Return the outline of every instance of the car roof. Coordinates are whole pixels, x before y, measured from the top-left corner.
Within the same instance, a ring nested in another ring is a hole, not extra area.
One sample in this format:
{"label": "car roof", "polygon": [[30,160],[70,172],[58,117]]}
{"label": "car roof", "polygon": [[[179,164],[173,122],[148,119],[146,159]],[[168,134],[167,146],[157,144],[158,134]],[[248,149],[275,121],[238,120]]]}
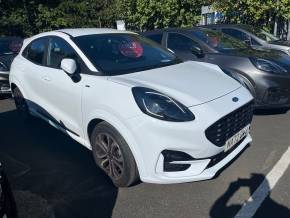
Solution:
{"label": "car roof", "polygon": [[218,27],[216,28],[222,27],[226,27],[239,28],[244,29],[248,27],[252,27],[250,25],[244,24],[211,24],[207,25],[200,26],[202,27],[207,28],[211,28]]}
{"label": "car roof", "polygon": [[173,28],[157,29],[148,31],[140,33],[140,34],[144,35],[156,33],[161,33],[171,31],[181,32],[185,32],[197,30],[205,29],[204,27],[196,26],[196,27],[180,28]]}
{"label": "car roof", "polygon": [[128,31],[123,31],[115,29],[105,28],[75,28],[73,29],[63,29],[52,31],[55,32],[62,32],[67,34],[73,37],[75,37],[87,35],[104,34],[121,33],[133,33]]}

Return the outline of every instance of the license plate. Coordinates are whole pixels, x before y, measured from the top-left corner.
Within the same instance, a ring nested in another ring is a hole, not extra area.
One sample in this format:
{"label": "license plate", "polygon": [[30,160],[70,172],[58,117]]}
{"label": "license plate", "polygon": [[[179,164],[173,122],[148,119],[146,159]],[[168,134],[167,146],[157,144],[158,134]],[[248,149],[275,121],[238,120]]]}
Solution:
{"label": "license plate", "polygon": [[224,150],[225,152],[229,150],[242,139],[248,135],[250,131],[250,124],[249,124],[229,139],[226,141]]}

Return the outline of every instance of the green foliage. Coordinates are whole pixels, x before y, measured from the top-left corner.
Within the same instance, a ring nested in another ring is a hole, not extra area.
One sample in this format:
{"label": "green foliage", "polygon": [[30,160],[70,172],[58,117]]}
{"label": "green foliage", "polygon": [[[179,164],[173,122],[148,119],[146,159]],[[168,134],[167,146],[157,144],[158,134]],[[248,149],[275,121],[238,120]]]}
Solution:
{"label": "green foliage", "polygon": [[271,0],[0,0],[0,35],[12,35],[29,36],[40,32],[63,28],[86,27],[114,27],[116,20],[121,19],[125,20],[128,29],[141,31],[159,28],[174,27],[184,27],[196,25],[200,21],[201,6],[213,4],[216,9],[222,12],[225,16],[224,22],[230,22],[245,23],[260,26],[272,27],[275,19],[283,20],[290,19],[290,0],[279,0],[275,1]]}
{"label": "green foliage", "polygon": [[200,18],[202,2],[204,2],[200,0],[196,1],[188,0],[158,0],[160,1],[152,0],[116,0],[115,4],[118,11],[117,19],[124,19],[130,29],[135,29],[140,31],[154,29],[158,28],[173,27],[181,27],[192,26],[198,23]]}
{"label": "green foliage", "polygon": [[108,24],[107,20],[103,18],[104,14],[103,14],[107,7],[111,4],[110,0],[105,1],[101,0],[56,0],[52,1],[46,0],[0,0],[0,35],[14,35],[29,36],[41,32],[55,29],[64,28],[89,27],[101,27],[103,22]]}
{"label": "green foliage", "polygon": [[245,23],[257,26],[263,26],[268,27],[272,26],[275,19],[285,20],[290,19],[290,0],[274,0],[276,1],[270,0],[220,0],[218,1],[213,1],[213,5],[217,10],[222,12],[225,16],[225,22]]}

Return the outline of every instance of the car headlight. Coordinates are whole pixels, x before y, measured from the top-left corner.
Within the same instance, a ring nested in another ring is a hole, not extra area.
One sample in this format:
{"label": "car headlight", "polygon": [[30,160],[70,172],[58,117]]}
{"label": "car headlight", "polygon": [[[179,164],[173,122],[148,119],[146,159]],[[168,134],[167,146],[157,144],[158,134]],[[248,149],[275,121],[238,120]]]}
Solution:
{"label": "car headlight", "polygon": [[182,122],[191,121],[195,119],[195,117],[191,111],[187,107],[170,97],[161,93],[151,89],[142,87],[134,87],[132,90],[135,100],[141,111],[148,115],[161,120],[177,122]]}
{"label": "car headlight", "polygon": [[287,73],[287,70],[281,66],[269,60],[258,58],[250,58],[250,59],[255,66],[257,68],[261,70],[266,72],[270,72],[278,74],[283,74]]}
{"label": "car headlight", "polygon": [[8,69],[6,65],[4,63],[0,62],[0,71],[8,71]]}

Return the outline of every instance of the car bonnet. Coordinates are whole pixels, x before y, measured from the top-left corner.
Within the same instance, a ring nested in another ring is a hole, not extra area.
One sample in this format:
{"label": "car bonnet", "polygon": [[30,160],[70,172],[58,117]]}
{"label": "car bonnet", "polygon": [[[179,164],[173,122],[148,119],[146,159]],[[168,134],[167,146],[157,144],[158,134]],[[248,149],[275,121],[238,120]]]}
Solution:
{"label": "car bonnet", "polygon": [[206,63],[189,61],[184,63],[174,65],[150,70],[133,73],[117,76],[113,76],[109,77],[109,80],[118,83],[132,87],[137,86],[145,87],[153,89],[169,96],[179,101],[188,107],[205,103],[223,96],[241,87],[240,84],[228,76],[215,65]]}

